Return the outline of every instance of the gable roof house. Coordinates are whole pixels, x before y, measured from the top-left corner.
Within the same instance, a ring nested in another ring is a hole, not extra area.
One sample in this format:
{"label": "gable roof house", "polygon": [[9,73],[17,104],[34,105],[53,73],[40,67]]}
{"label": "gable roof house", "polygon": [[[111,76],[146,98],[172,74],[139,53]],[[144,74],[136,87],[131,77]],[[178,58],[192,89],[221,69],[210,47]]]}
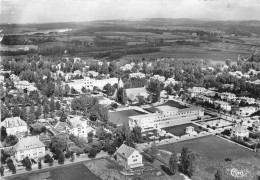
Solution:
{"label": "gable roof house", "polygon": [[27,125],[28,124],[19,117],[13,117],[9,118],[6,118],[1,124],[1,126],[5,127],[6,129],[7,134],[10,135],[16,135],[20,133],[24,133],[28,131]]}
{"label": "gable roof house", "polygon": [[134,168],[141,167],[143,166],[142,159],[142,155],[135,149],[124,144],[123,144],[117,149],[116,154],[116,158],[118,163],[124,166],[125,169],[130,169]]}
{"label": "gable roof house", "polygon": [[41,142],[37,136],[29,136],[22,138],[15,144],[13,148],[14,148],[15,152],[15,157],[17,161],[20,161],[26,157],[33,158],[33,159],[44,156],[45,154],[45,147],[44,143]]}

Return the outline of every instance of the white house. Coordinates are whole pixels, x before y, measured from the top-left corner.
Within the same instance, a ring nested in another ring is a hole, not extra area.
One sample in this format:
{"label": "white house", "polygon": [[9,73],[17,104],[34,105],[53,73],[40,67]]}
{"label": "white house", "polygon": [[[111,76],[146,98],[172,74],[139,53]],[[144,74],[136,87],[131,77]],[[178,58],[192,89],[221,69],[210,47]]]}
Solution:
{"label": "white house", "polygon": [[100,74],[98,72],[94,71],[89,71],[87,74],[88,76],[93,75],[91,76],[96,77]]}
{"label": "white house", "polygon": [[203,87],[192,87],[194,88],[189,88],[188,90],[190,94],[191,97],[194,97],[198,94],[203,93],[206,89]]}
{"label": "white house", "polygon": [[163,76],[157,75],[152,76],[150,79],[157,80],[161,82],[164,82],[165,81],[165,77]]}
{"label": "white house", "polygon": [[168,78],[164,83],[164,85],[165,87],[169,85],[170,84],[174,85],[179,83],[177,82],[179,81],[177,81],[173,78]]}
{"label": "white house", "polygon": [[222,101],[214,101],[215,108],[216,107],[220,106],[220,108],[227,111],[231,111],[231,105],[229,103]]}
{"label": "white house", "polygon": [[131,73],[129,74],[129,78],[144,78],[145,76],[145,74],[143,73],[137,72],[139,73]]}
{"label": "white house", "polygon": [[131,147],[127,146],[124,144],[123,144],[117,149],[116,154],[116,158],[118,163],[124,166],[125,169],[129,169],[134,168],[141,167],[143,166],[142,159],[142,155],[135,149]]}
{"label": "white house", "polygon": [[21,119],[19,118],[21,117],[13,117],[9,118],[6,118],[2,123],[1,121],[1,126],[5,127],[6,129],[7,134],[10,135],[16,135],[20,133],[27,132],[28,132],[28,128],[26,122]]}
{"label": "white house", "polygon": [[12,74],[11,73],[10,78],[13,82],[18,81],[19,81],[19,77],[14,74]]}
{"label": "white house", "polygon": [[66,131],[70,134],[72,134],[76,136],[87,137],[88,137],[88,133],[92,131],[94,133],[95,133],[94,129],[90,126],[88,124],[87,120],[82,119],[82,117],[80,116],[74,116],[70,115],[72,116],[68,116],[68,122],[70,126],[71,127],[66,127]]}
{"label": "white house", "polygon": [[257,122],[253,123],[252,127],[254,132],[260,132],[260,122]]}
{"label": "white house", "polygon": [[219,93],[220,98],[224,100],[230,101],[236,98],[236,95],[232,93],[229,93],[225,92],[223,93]]}
{"label": "white house", "polygon": [[234,127],[233,127],[231,132],[231,136],[234,137],[240,138],[249,137],[249,131],[248,131],[246,126],[238,125]]}
{"label": "white house", "polygon": [[244,102],[248,103],[249,104],[254,104],[255,103],[255,99],[254,98],[244,97],[238,97],[237,100],[241,102],[241,101]]}
{"label": "white house", "polygon": [[257,111],[257,108],[252,106],[248,106],[246,107],[240,107],[238,111],[237,112],[236,111],[237,115],[242,116],[249,116]]}
{"label": "white house", "polygon": [[21,139],[14,145],[15,155],[16,160],[19,161],[23,160],[26,157],[32,158],[34,159],[39,157],[43,157],[45,154],[45,147],[44,143],[41,142],[37,136],[28,136]]}

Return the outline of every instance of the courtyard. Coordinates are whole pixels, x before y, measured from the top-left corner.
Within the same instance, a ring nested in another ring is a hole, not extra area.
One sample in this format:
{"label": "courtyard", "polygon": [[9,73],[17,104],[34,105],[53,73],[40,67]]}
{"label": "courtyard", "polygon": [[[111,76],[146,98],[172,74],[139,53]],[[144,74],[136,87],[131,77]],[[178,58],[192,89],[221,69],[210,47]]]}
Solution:
{"label": "courtyard", "polygon": [[137,110],[131,109],[127,109],[129,110],[125,110],[113,112],[109,112],[109,117],[108,121],[112,122],[118,125],[121,125],[125,123],[128,123],[128,117],[130,116],[134,116],[138,115],[147,114],[145,113]]}
{"label": "courtyard", "polygon": [[190,126],[194,128],[194,132],[195,130],[198,134],[199,133],[203,131],[203,129],[196,125],[192,123],[187,123],[189,124],[184,124],[170,127],[162,128],[162,130],[164,130],[168,133],[170,133],[176,136],[181,136],[185,135],[186,126],[187,127],[189,127]]}

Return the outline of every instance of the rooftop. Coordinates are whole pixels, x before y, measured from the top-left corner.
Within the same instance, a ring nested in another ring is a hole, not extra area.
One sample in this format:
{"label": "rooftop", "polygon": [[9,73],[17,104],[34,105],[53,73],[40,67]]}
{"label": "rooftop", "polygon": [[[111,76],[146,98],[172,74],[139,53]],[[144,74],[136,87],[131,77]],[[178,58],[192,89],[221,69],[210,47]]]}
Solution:
{"label": "rooftop", "polygon": [[9,118],[6,118],[1,124],[1,126],[4,126],[6,128],[10,128],[22,126],[27,126],[27,123],[24,121],[19,117],[13,117]]}
{"label": "rooftop", "polygon": [[167,105],[162,105],[164,106],[158,106],[155,108],[163,112],[173,111],[177,111],[178,109],[178,108]]}
{"label": "rooftop", "polygon": [[43,147],[45,147],[44,143],[43,143],[39,140],[37,136],[27,136],[27,137],[20,139],[14,146],[15,151],[19,151],[27,149],[33,149]]}
{"label": "rooftop", "polygon": [[131,155],[134,151],[138,151],[137,150],[124,144],[122,144],[117,150],[116,152],[121,155],[125,157],[126,158],[128,158],[130,155],[131,157]]}

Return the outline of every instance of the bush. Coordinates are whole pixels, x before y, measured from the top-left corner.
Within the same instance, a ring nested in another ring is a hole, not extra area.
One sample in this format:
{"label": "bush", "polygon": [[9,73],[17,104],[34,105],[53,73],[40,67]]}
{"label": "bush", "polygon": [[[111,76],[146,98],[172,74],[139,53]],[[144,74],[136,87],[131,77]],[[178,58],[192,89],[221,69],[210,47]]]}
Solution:
{"label": "bush", "polygon": [[38,163],[38,169],[42,169],[42,164],[40,160]]}
{"label": "bush", "polygon": [[83,155],[83,150],[80,148],[79,147],[76,151],[76,155],[79,157],[82,153]]}
{"label": "bush", "polygon": [[90,149],[91,151],[91,147],[92,146],[88,145],[84,147],[84,153],[89,153]]}
{"label": "bush", "polygon": [[97,148],[93,147],[92,147],[89,152],[89,153],[88,157],[91,158],[95,158],[97,153],[98,153],[98,152]]}
{"label": "bush", "polygon": [[60,153],[58,157],[58,163],[60,164],[64,164],[65,158],[65,157],[64,153]]}

